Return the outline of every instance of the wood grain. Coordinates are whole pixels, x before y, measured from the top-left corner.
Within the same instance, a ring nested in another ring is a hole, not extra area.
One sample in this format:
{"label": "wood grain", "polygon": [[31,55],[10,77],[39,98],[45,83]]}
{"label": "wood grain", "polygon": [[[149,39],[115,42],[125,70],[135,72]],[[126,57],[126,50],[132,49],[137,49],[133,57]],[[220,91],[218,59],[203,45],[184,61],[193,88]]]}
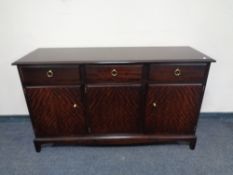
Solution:
{"label": "wood grain", "polygon": [[166,62],[201,62],[199,63],[208,62],[216,62],[212,58],[190,47],[186,46],[171,46],[169,47],[113,47],[73,48],[40,48],[35,50],[13,63],[13,65],[23,65],[54,64],[105,64],[109,64],[136,63],[145,63],[158,62],[162,63]]}
{"label": "wood grain", "polygon": [[[204,63],[200,64],[196,63],[190,64],[181,63],[183,64],[151,64],[150,68],[149,79],[150,81],[154,81],[156,83],[203,83],[205,80],[205,73],[208,66]],[[180,76],[175,76],[175,70],[178,69],[179,69],[181,74]]]}
{"label": "wood grain", "polygon": [[[35,138],[34,143],[36,151],[41,151],[41,144],[51,143],[56,144],[118,145],[133,144],[166,143],[183,141],[188,142],[191,149],[195,149],[196,141],[195,132],[209,69],[210,63],[215,61],[204,54],[189,47],[120,47],[118,48],[50,48],[38,49],[19,60],[15,62],[18,67],[22,84],[35,134]],[[181,71],[180,76],[175,76],[174,72],[178,67]],[[50,78],[45,74],[51,69],[54,75]],[[115,69],[117,73],[115,76],[111,73]],[[157,107],[152,107],[155,101]],[[75,103],[78,107],[73,107]]]}
{"label": "wood grain", "polygon": [[[127,65],[123,64],[125,65],[87,65],[86,68],[86,75],[87,83],[101,83],[105,82],[105,83],[124,82],[128,82],[126,83],[135,82],[140,82],[140,81],[142,77],[142,65]],[[114,69],[116,72],[116,76],[114,76],[113,77],[112,72]]]}
{"label": "wood grain", "polygon": [[[147,133],[160,134],[195,134],[195,126],[199,111],[200,101],[201,100],[203,87],[200,85],[150,85],[148,90],[146,106],[145,128]],[[156,107],[153,106],[154,101],[156,103]]]}
{"label": "wood grain", "polygon": [[88,108],[89,115],[90,119],[90,123],[91,133],[103,134],[130,133],[138,133],[141,131],[140,124],[140,117],[139,112],[140,108],[139,104],[140,100],[140,85],[129,86],[117,86],[105,87],[97,86],[99,87],[92,86],[88,86],[87,94]]}
{"label": "wood grain", "polygon": [[[20,71],[22,76],[22,83],[29,86],[32,85],[76,85],[80,83],[79,65],[62,66],[50,65],[41,65],[39,66],[26,66],[20,67]],[[53,72],[53,76],[48,78],[47,74],[48,70]]]}
{"label": "wood grain", "polygon": [[[68,136],[72,136],[84,134],[86,133],[86,129],[85,120],[83,113],[83,105],[80,98],[80,91],[79,87],[75,87],[57,88],[48,87],[46,88],[25,88],[26,92],[29,102],[29,106],[31,113],[31,117],[34,122],[36,135],[38,137],[49,137]],[[75,104],[77,104],[77,108],[72,107]]]}

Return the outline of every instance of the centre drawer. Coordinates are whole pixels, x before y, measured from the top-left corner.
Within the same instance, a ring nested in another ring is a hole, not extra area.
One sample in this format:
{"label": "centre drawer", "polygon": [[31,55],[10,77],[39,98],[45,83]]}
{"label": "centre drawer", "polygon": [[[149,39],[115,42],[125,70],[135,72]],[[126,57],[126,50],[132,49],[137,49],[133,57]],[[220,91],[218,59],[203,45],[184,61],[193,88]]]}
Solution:
{"label": "centre drawer", "polygon": [[153,64],[150,66],[149,77],[149,81],[152,81],[156,83],[200,83],[204,82],[207,68],[208,68],[207,64],[203,63],[197,63],[189,64],[181,63],[179,64]]}
{"label": "centre drawer", "polygon": [[138,82],[141,80],[142,76],[142,69],[143,67],[144,66],[136,64],[138,65],[87,65],[86,68],[86,79],[88,83],[98,83],[103,82],[107,83],[122,82]]}
{"label": "centre drawer", "polygon": [[21,75],[23,84],[28,85],[72,85],[79,84],[80,80],[80,76],[79,67],[78,65],[64,65],[60,66],[50,65],[47,65],[43,66],[23,66],[19,68],[19,69]]}

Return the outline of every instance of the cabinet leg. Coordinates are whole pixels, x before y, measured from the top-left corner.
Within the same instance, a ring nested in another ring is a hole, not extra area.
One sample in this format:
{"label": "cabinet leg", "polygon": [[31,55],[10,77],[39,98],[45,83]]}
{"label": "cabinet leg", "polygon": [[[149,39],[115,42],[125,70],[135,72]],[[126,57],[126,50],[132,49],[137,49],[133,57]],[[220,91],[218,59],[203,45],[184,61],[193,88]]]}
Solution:
{"label": "cabinet leg", "polygon": [[40,152],[41,150],[41,144],[38,142],[34,141],[34,144],[36,152]]}
{"label": "cabinet leg", "polygon": [[190,142],[189,146],[191,150],[194,150],[196,145],[196,138],[194,139]]}

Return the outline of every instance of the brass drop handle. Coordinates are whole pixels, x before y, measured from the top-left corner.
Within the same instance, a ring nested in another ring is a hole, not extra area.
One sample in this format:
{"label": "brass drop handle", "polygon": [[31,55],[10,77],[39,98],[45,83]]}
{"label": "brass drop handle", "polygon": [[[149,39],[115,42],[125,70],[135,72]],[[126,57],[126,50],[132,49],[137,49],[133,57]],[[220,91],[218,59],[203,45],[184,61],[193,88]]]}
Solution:
{"label": "brass drop handle", "polygon": [[153,102],[152,104],[155,109],[157,105],[156,102]]}
{"label": "brass drop handle", "polygon": [[47,76],[48,78],[52,78],[53,76],[53,71],[52,70],[48,70],[47,72]]}
{"label": "brass drop handle", "polygon": [[181,70],[178,68],[176,68],[174,72],[174,75],[178,77],[179,76],[181,76]]}
{"label": "brass drop handle", "polygon": [[117,77],[118,73],[116,69],[112,69],[111,74],[114,78],[116,75]]}
{"label": "brass drop handle", "polygon": [[77,103],[73,104],[73,108],[77,108],[77,104],[75,104]]}

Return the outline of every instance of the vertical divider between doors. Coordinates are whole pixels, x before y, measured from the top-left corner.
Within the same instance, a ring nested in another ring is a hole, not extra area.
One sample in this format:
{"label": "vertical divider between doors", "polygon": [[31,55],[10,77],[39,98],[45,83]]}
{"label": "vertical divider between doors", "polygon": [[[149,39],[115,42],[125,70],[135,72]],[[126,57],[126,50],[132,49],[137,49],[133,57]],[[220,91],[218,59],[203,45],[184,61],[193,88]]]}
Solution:
{"label": "vertical divider between doors", "polygon": [[149,64],[144,63],[143,66],[143,70],[141,83],[142,85],[141,89],[141,93],[140,110],[141,122],[140,126],[144,135],[145,132],[145,123],[146,103],[147,96],[148,84],[147,82],[149,73]]}
{"label": "vertical divider between doors", "polygon": [[86,89],[84,88],[88,88],[86,86],[86,76],[85,65],[81,64],[83,65],[80,65],[80,69],[81,81],[81,99],[84,106],[84,115],[86,126],[86,130],[89,135],[90,133],[90,120],[88,112],[88,107],[87,100],[86,91],[85,93]]}

